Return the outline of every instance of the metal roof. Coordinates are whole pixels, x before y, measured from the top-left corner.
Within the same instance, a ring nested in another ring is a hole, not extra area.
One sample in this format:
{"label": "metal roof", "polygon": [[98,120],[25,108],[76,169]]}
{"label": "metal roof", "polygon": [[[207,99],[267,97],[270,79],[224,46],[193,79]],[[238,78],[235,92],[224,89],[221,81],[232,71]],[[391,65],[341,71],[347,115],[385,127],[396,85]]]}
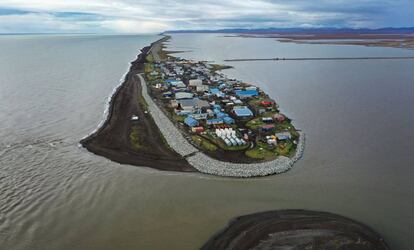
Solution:
{"label": "metal roof", "polygon": [[233,110],[236,115],[240,117],[244,117],[253,116],[253,113],[250,109],[246,107],[241,107],[237,108],[234,108]]}

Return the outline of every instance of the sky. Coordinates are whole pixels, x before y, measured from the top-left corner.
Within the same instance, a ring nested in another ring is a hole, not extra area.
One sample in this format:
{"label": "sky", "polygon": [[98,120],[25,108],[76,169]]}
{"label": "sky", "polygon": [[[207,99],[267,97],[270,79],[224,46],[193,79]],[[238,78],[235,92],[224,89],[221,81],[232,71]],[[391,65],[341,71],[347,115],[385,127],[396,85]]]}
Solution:
{"label": "sky", "polygon": [[55,0],[0,0],[0,33],[134,33],[145,34],[156,33],[169,30],[208,29],[237,28],[258,28],[325,27],[373,28],[390,27],[414,27],[414,0],[199,0]]}

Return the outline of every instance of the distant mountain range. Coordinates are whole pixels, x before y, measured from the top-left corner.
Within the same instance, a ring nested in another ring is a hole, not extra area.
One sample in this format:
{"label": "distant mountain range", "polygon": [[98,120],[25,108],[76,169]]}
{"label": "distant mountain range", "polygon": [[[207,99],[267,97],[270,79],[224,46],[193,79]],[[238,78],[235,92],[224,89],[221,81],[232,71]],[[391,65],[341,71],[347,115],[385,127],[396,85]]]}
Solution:
{"label": "distant mountain range", "polygon": [[231,33],[254,34],[312,34],[414,34],[414,27],[406,27],[396,28],[389,27],[385,28],[374,29],[362,28],[358,29],[350,28],[273,28],[251,29],[228,29],[206,30],[175,30],[165,31],[164,34],[173,33]]}

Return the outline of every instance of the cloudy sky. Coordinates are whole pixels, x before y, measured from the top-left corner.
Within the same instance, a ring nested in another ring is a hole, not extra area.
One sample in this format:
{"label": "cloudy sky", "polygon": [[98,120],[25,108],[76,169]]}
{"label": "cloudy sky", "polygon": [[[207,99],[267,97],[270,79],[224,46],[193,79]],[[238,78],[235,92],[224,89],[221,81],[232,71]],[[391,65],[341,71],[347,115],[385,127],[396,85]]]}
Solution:
{"label": "cloudy sky", "polygon": [[351,27],[355,28],[366,27],[370,28],[387,27],[414,27],[414,0],[199,0],[53,0],[0,0],[0,33],[154,33],[166,30],[177,29],[209,29],[232,28],[303,27]]}

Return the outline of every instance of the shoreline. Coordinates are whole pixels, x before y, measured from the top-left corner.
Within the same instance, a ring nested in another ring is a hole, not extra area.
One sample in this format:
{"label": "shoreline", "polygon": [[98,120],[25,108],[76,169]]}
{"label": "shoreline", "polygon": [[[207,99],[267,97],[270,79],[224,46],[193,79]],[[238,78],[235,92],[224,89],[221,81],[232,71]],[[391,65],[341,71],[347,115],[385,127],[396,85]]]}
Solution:
{"label": "shoreline", "polygon": [[225,249],[289,249],[365,249],[388,250],[389,246],[379,234],[364,224],[342,216],[326,212],[322,212],[305,210],[276,210],[245,215],[231,219],[227,226],[215,233],[201,248],[202,250]]}
{"label": "shoreline", "polygon": [[[141,53],[137,57],[137,59],[133,61],[121,84],[117,86],[108,104],[106,119],[102,122],[100,127],[96,128],[91,134],[81,139],[80,144],[89,151],[97,155],[103,156],[115,162],[122,164],[129,164],[137,166],[148,167],[160,170],[188,172],[195,172],[196,170],[188,164],[186,160],[168,147],[164,142],[162,136],[158,131],[158,128],[150,115],[144,116],[144,107],[137,101],[142,92],[140,91],[141,85],[138,79],[134,76],[138,73],[143,72],[145,57],[154,43],[152,44],[141,49]],[[149,133],[142,133],[142,137],[148,145],[157,145],[154,147],[139,150],[135,150],[131,145],[129,136],[133,126],[130,120],[131,114],[141,113],[142,122],[140,122],[141,130]]]}
{"label": "shoreline", "polygon": [[281,34],[273,33],[242,34],[230,35],[226,35],[229,37],[254,38],[268,38],[275,39],[280,42],[285,43],[308,44],[338,45],[349,45],[373,47],[383,47],[407,49],[414,49],[414,36],[408,33],[396,34],[379,33],[363,34],[355,33],[357,34],[318,34],[310,32],[308,33],[296,33],[285,33]]}
{"label": "shoreline", "polygon": [[[170,37],[165,36],[142,49],[136,60],[132,62],[131,66],[122,83],[114,92],[109,103],[107,119],[103,122],[102,126],[98,128],[88,136],[80,141],[80,144],[91,152],[122,164],[149,167],[160,170],[190,172],[198,172],[227,177],[251,177],[264,176],[286,172],[292,167],[294,163],[302,157],[304,148],[305,138],[304,132],[300,132],[297,148],[293,157],[280,156],[270,161],[250,163],[233,163],[212,158],[190,143],[154,101],[148,92],[146,80],[142,77],[147,56],[151,54],[159,59],[158,54],[153,51],[162,49],[163,45]],[[139,148],[131,142],[130,135],[135,131],[139,141]],[[139,115],[139,120],[135,125],[130,119],[132,115]]]}
{"label": "shoreline", "polygon": [[185,138],[179,130],[165,114],[160,109],[154,102],[151,97],[147,92],[147,85],[141,74],[139,77],[143,86],[142,91],[143,96],[149,107],[150,112],[167,142],[172,148],[182,156],[185,157],[190,164],[199,171],[203,173],[227,177],[250,177],[265,176],[275,174],[279,174],[287,171],[292,167],[294,163],[302,157],[305,144],[305,135],[303,132],[299,132],[300,136],[295,155],[291,158],[283,156],[279,156],[274,160],[264,162],[252,163],[237,163],[221,161],[213,158],[196,148]]}

